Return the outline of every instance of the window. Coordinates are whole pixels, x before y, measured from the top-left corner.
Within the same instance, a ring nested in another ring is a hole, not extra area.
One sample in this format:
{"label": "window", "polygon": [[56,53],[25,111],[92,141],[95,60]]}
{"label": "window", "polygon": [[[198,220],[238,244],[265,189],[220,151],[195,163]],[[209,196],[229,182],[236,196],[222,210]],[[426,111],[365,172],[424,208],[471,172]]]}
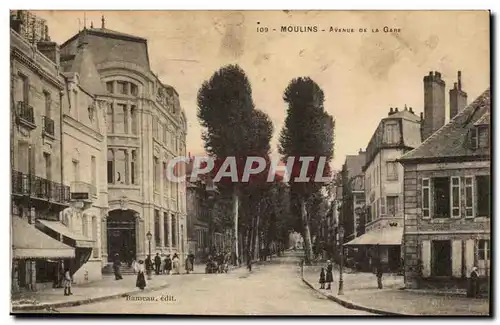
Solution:
{"label": "window", "polygon": [[489,146],[489,131],[487,126],[481,126],[477,128],[478,137],[477,138],[477,147],[480,148],[488,148]]}
{"label": "window", "polygon": [[392,161],[386,163],[387,171],[387,180],[390,181],[397,181],[398,179],[398,169],[397,162]]}
{"label": "window", "polygon": [[126,133],[126,106],[123,104],[117,104],[116,109],[116,114],[115,112],[116,117],[116,121],[114,123],[115,128],[114,132],[117,133]]}
{"label": "window", "polygon": [[117,92],[120,94],[127,94],[127,83],[125,82],[118,81],[117,84]]}
{"label": "window", "polygon": [[398,201],[399,197],[397,196],[387,196],[387,213],[389,216],[393,216],[397,214],[398,212]]}
{"label": "window", "polygon": [[399,135],[398,124],[396,123],[386,123],[385,128],[385,139],[384,139],[387,144],[395,144],[399,143]]}
{"label": "window", "polygon": [[136,184],[136,163],[137,157],[136,152],[134,149],[131,153],[131,184]]}
{"label": "window", "polygon": [[355,198],[355,204],[358,205],[363,205],[365,203],[365,199],[363,195],[356,195]]}
{"label": "window", "polygon": [[177,222],[176,218],[174,214],[171,215],[172,221],[171,219],[172,225],[172,247],[177,247]]}
{"label": "window", "polygon": [[461,213],[460,202],[461,193],[460,188],[460,177],[451,177],[451,207],[452,217],[460,217]]}
{"label": "window", "polygon": [[97,176],[96,167],[96,158],[95,156],[91,156],[91,184],[94,186],[98,185],[97,184],[97,179],[96,181]]}
{"label": "window", "polygon": [[430,217],[430,180],[429,178],[425,178],[423,179],[422,180],[422,215],[425,219],[426,217]]}
{"label": "window", "polygon": [[107,132],[109,133],[113,133],[114,115],[113,113],[114,109],[114,108],[113,104],[109,104],[107,107]]}
{"label": "window", "polygon": [[78,182],[80,178],[79,175],[79,162],[77,160],[73,160],[73,171],[74,181],[77,182]]}
{"label": "window", "polygon": [[490,242],[491,241],[482,239],[478,241],[478,251],[477,249],[478,256],[478,260],[482,261],[489,260],[490,260]]}
{"label": "window", "polygon": [[137,111],[136,106],[132,105],[130,109],[131,122],[132,134],[136,135],[138,134],[137,125]]}
{"label": "window", "polygon": [[126,175],[127,167],[126,154],[125,150],[121,149],[117,150],[116,149],[115,166],[115,171],[116,169],[115,178],[115,183],[118,184],[127,184],[126,180],[127,176]]}
{"label": "window", "polygon": [[93,254],[93,258],[98,258],[99,256],[99,249],[98,240],[97,235],[98,237],[97,220],[97,219],[94,215],[92,218],[92,239],[94,242],[94,247],[92,252]]}
{"label": "window", "polygon": [[433,183],[434,195],[433,197],[434,217],[439,218],[446,218],[450,217],[450,178],[446,177],[438,177],[432,179]]}
{"label": "window", "polygon": [[452,272],[452,267],[451,262],[452,264],[451,247],[451,241],[447,240],[436,240],[432,242],[432,272],[431,270],[433,276],[451,276]]}
{"label": "window", "polygon": [[22,74],[19,74],[20,82],[21,80],[21,85],[22,101],[27,104],[29,103],[29,81],[28,77]]}
{"label": "window", "polygon": [[52,169],[51,160],[51,155],[48,153],[44,152],[43,157],[44,155],[45,169],[45,178],[48,180],[52,180],[51,173]]}
{"label": "window", "polygon": [[490,207],[490,199],[491,195],[490,188],[490,175],[482,175],[480,176],[476,176],[477,201],[477,216],[484,217],[490,217],[491,212]]}
{"label": "window", "polygon": [[169,246],[168,242],[169,234],[170,231],[168,225],[169,225],[168,220],[169,216],[168,213],[164,212],[164,218],[163,222],[164,232],[164,247],[168,247]]}
{"label": "window", "polygon": [[114,154],[112,150],[108,150],[107,153],[107,176],[108,184],[113,184],[114,182]]}
{"label": "window", "polygon": [[106,82],[106,88],[108,92],[112,94],[114,91],[113,83],[115,82],[111,81],[108,81],[110,82]]}
{"label": "window", "polygon": [[42,93],[44,94],[45,112],[45,117],[50,118],[51,116],[51,96],[49,92],[45,91]]}
{"label": "window", "polygon": [[381,198],[380,199],[380,214],[382,215],[386,215],[385,198],[383,197]]}
{"label": "window", "polygon": [[154,157],[153,160],[154,164],[153,168],[154,178],[154,190],[157,191],[158,191],[159,187],[159,176],[158,178],[159,170],[159,161],[158,157]]}
{"label": "window", "polygon": [[154,212],[154,234],[156,246],[161,246],[160,229],[160,214],[159,210],[155,209]]}
{"label": "window", "polygon": [[132,96],[138,96],[138,89],[137,85],[131,83],[130,85],[131,93]]}

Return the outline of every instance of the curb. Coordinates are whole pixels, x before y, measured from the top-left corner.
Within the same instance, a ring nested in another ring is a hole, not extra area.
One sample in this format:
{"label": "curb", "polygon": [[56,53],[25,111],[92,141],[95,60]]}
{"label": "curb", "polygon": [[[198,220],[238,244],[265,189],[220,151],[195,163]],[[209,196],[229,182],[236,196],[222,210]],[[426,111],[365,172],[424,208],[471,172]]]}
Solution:
{"label": "curb", "polygon": [[377,309],[360,305],[348,300],[344,299],[340,299],[339,297],[324,293],[318,290],[311,284],[306,280],[302,277],[302,281],[313,290],[319,293],[338,304],[346,308],[355,310],[359,310],[369,312],[375,314],[389,316],[418,316],[416,315],[402,313],[398,313]]}
{"label": "curb", "polygon": [[48,309],[62,308],[78,306],[83,305],[114,299],[131,295],[139,293],[150,292],[160,290],[168,287],[170,285],[168,284],[163,285],[145,290],[137,290],[105,296],[98,297],[94,298],[89,298],[78,300],[63,302],[49,303],[45,303],[32,305],[11,306],[11,312],[20,311],[30,311]]}

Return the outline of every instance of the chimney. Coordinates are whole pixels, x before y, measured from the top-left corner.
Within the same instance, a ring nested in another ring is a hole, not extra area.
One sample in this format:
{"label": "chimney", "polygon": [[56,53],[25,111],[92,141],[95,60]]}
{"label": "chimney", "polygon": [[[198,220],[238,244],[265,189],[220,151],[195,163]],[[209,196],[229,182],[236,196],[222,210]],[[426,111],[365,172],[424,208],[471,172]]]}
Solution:
{"label": "chimney", "polygon": [[429,75],[423,77],[424,87],[424,119],[422,129],[422,142],[432,134],[444,125],[445,121],[445,82],[442,80],[440,72],[436,71],[434,73],[429,71]]}
{"label": "chimney", "polygon": [[394,113],[398,113],[398,107],[396,107]]}
{"label": "chimney", "polygon": [[362,154],[363,153],[363,149],[361,148],[360,147],[358,154]]}
{"label": "chimney", "polygon": [[413,107],[409,107],[409,112],[413,114],[414,114],[414,112],[412,108]]}
{"label": "chimney", "polygon": [[101,22],[101,29],[104,29],[105,27],[105,20],[104,15],[102,15]]}
{"label": "chimney", "polygon": [[394,112],[392,107],[390,107],[390,112],[389,110],[388,116],[392,115]]}
{"label": "chimney", "polygon": [[60,50],[59,45],[55,42],[51,41],[49,35],[49,31],[48,26],[45,26],[43,40],[38,42],[37,44],[37,48],[42,54],[48,58],[58,66],[60,65]]}
{"label": "chimney", "polygon": [[454,88],[449,91],[450,101],[450,120],[452,119],[461,111],[467,106],[467,93],[462,90],[461,71],[458,71],[457,78],[457,82],[454,83]]}
{"label": "chimney", "polygon": [[404,109],[406,112],[408,109],[406,103]]}
{"label": "chimney", "polygon": [[10,21],[10,28],[14,30],[16,32],[20,34],[22,34],[23,18],[23,14],[24,14],[22,10],[16,10],[18,11],[13,14],[11,14]]}

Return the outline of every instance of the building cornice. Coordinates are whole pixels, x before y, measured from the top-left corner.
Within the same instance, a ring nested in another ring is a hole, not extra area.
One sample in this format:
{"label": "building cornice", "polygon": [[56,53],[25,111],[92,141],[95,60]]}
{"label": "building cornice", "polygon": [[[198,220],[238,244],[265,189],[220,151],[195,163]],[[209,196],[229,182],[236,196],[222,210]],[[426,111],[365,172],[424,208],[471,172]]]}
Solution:
{"label": "building cornice", "polygon": [[55,76],[47,72],[32,59],[30,58],[18,48],[11,48],[11,58],[14,58],[21,62],[40,75],[40,76],[48,81],[61,90],[64,89],[64,84]]}
{"label": "building cornice", "polygon": [[63,122],[85,134],[100,142],[104,141],[104,136],[98,132],[89,127],[82,123],[76,120],[72,117],[64,113],[63,118]]}

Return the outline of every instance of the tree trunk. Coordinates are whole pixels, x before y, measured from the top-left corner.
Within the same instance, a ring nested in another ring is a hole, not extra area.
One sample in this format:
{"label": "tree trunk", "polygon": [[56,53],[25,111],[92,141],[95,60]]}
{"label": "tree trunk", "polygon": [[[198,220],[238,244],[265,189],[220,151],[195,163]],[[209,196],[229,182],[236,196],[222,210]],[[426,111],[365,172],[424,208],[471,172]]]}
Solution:
{"label": "tree trunk", "polygon": [[234,228],[233,241],[232,245],[234,250],[234,255],[235,259],[233,264],[236,266],[240,265],[239,264],[239,259],[238,238],[238,227],[239,199],[239,192],[237,187],[235,187],[232,194],[233,214]]}
{"label": "tree trunk", "polygon": [[252,235],[252,226],[248,227],[247,228],[245,240],[245,250],[246,254],[245,259],[247,262],[247,266],[251,259],[251,255]]}
{"label": "tree trunk", "polygon": [[254,236],[254,252],[255,250],[254,258],[257,260],[259,260],[260,254],[260,247],[259,232],[259,228],[260,216],[261,215],[257,214],[255,225]]}
{"label": "tree trunk", "polygon": [[303,198],[300,198],[300,208],[301,218],[303,225],[303,232],[302,234],[304,242],[305,250],[305,263],[309,265],[311,264],[312,258],[312,250],[311,237],[309,225],[307,217],[307,212],[305,203]]}

